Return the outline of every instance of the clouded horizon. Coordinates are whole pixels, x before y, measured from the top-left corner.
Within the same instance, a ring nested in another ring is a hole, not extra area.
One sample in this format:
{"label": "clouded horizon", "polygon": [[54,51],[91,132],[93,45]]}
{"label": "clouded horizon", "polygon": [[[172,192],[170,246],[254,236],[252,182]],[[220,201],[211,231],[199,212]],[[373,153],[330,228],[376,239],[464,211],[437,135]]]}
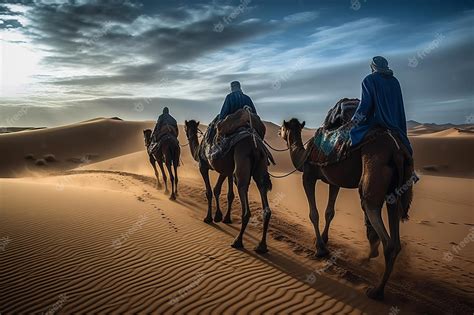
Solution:
{"label": "clouded horizon", "polygon": [[474,1],[411,1],[337,0],[305,1],[259,0],[224,1],[82,0],[24,0],[20,1],[0,0],[0,126],[54,126],[99,117],[117,116],[129,120],[151,120],[156,118],[164,106],[169,106],[178,120],[195,119],[208,122],[217,114],[233,80],[240,80],[245,93],[251,96],[262,118],[277,123],[292,117],[304,119],[309,126],[318,126],[331,106],[344,97],[360,97],[361,80],[370,73],[369,60],[376,55],[385,55],[401,84],[404,96],[407,118],[423,122],[446,123],[464,123],[474,112],[473,103]]}

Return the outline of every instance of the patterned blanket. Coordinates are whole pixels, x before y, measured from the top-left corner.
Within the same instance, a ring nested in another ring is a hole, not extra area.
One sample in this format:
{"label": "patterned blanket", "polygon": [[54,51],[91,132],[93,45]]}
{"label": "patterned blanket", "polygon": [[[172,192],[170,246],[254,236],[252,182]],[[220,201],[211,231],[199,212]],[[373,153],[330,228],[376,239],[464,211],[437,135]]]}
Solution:
{"label": "patterned blanket", "polygon": [[313,145],[310,154],[310,160],[320,166],[336,163],[347,157],[352,150],[351,149],[350,128],[351,130],[350,122],[356,110],[359,103],[359,99],[351,99],[343,98],[334,107],[330,109],[324,122],[322,127],[318,128],[313,139]]}
{"label": "patterned blanket", "polygon": [[219,136],[216,129],[219,122],[216,117],[209,125],[199,149],[199,154],[201,159],[206,160],[212,165],[212,162],[222,158],[226,156],[237,143],[247,138],[252,137],[254,140],[258,148],[264,151],[269,161],[274,164],[274,160],[272,155],[263,143],[263,141],[259,134],[249,127],[242,127],[236,130],[231,134],[223,136]]}

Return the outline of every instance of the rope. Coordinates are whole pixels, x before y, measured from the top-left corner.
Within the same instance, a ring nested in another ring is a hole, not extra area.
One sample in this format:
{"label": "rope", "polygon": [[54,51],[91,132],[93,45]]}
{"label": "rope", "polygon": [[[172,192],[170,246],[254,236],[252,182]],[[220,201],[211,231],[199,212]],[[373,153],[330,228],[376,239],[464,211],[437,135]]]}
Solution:
{"label": "rope", "polygon": [[[285,148],[287,149],[277,149],[273,147],[264,139],[263,138],[264,143],[271,149],[274,151],[279,152],[284,152],[289,150],[291,148],[289,147]],[[305,146],[310,142],[312,138],[309,139],[302,145]]]}
{"label": "rope", "polygon": [[[284,178],[289,176],[291,175],[297,171],[303,166],[307,159],[307,155],[303,160],[301,164],[302,165],[300,165],[290,172],[286,174],[282,175],[274,175],[269,172],[267,173],[272,177],[278,179]],[[309,138],[303,145],[303,147],[310,142],[313,138]],[[265,141],[266,144],[271,148],[276,151],[278,151],[274,149]],[[289,147],[285,150],[282,150],[279,152],[288,150],[292,147]],[[287,140],[288,142],[288,139]]]}
{"label": "rope", "polygon": [[252,137],[254,142],[255,148],[258,148],[257,143],[255,132],[256,132],[254,128],[253,127],[252,117],[251,114],[252,114],[249,106],[245,104],[244,109],[248,112],[250,125],[252,132]]}

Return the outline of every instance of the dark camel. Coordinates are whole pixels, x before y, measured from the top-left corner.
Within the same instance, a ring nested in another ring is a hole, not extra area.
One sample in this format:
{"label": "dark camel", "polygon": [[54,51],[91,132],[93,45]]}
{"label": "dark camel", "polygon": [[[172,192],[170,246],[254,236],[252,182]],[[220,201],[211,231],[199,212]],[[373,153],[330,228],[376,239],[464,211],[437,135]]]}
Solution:
{"label": "dark camel", "polygon": [[[155,163],[158,163],[161,170],[165,187],[165,194],[169,193],[166,174],[163,166],[163,162],[165,163],[170,179],[171,187],[172,191],[170,197],[171,200],[176,200],[176,196],[178,195],[178,174],[177,169],[179,165],[180,155],[180,146],[176,139],[164,139],[161,144],[160,150],[158,152],[155,148],[154,152],[149,153],[149,160],[154,170],[157,181],[157,188],[161,189],[162,185],[161,185]],[[144,133],[145,145],[148,148],[151,143],[152,129],[147,129],[142,132]]]}
{"label": "dark camel", "polygon": [[[219,192],[223,182],[227,178],[229,181],[229,193],[232,189],[232,178],[235,178],[237,188],[242,207],[242,220],[240,232],[234,241],[231,246],[235,248],[243,248],[243,236],[251,215],[248,198],[248,191],[251,179],[253,178],[257,186],[261,196],[263,211],[263,229],[262,238],[255,250],[259,253],[264,253],[268,251],[266,241],[266,237],[271,216],[271,211],[268,200],[267,195],[272,186],[268,172],[267,157],[264,149],[260,147],[256,149],[252,138],[248,137],[237,143],[225,157],[218,161],[215,161],[211,166],[209,162],[201,157],[199,153],[198,127],[200,123],[193,120],[185,121],[186,133],[193,156],[199,163],[199,168],[206,187],[206,194],[208,201],[208,208],[207,215],[204,221],[208,223],[212,222],[212,191],[209,178],[209,170],[213,169],[220,174],[218,182],[213,192]],[[230,199],[228,213],[230,220]],[[233,199],[233,194],[227,198]],[[218,201],[218,194],[216,198]]]}
{"label": "dark camel", "polygon": [[[233,176],[227,176],[220,174],[219,175],[218,179],[213,191],[216,204],[216,212],[214,218],[214,222],[221,222],[228,224],[232,224],[231,212],[232,206],[235,196],[233,188]],[[200,123],[193,120],[185,121],[185,131],[189,144],[190,150],[194,160],[201,163],[201,160],[198,153],[200,145],[198,138],[198,134],[202,132],[198,128]],[[227,207],[227,213],[222,221],[222,212],[220,208],[220,196],[223,183],[226,179],[228,180]],[[212,223],[213,219],[212,216],[212,192],[210,195],[206,186],[206,195],[208,202],[208,209],[206,218],[204,220],[205,223]],[[212,169],[206,160],[202,162],[205,163],[203,179],[205,183],[210,185],[209,172]]]}
{"label": "dark camel", "polygon": [[279,134],[288,144],[293,164],[303,171],[303,183],[309,205],[310,219],[315,229],[316,239],[317,256],[325,256],[329,254],[326,246],[329,224],[334,214],[333,210],[326,213],[326,226],[322,236],[319,230],[319,214],[316,206],[315,193],[315,186],[318,179],[330,185],[330,203],[335,201],[339,188],[358,188],[362,207],[364,211],[367,237],[370,244],[369,259],[378,256],[378,247],[382,241],[385,259],[385,271],[378,285],[367,290],[367,295],[374,299],[383,299],[385,286],[393,269],[395,260],[401,249],[399,227],[400,221],[408,218],[408,212],[413,194],[411,185],[395,202],[387,203],[390,236],[385,228],[381,213],[382,208],[387,196],[397,188],[407,182],[412,175],[411,159],[399,148],[392,137],[387,133],[366,144],[354,152],[346,159],[338,163],[320,167],[310,162],[307,158],[307,153],[302,141],[301,132],[306,122],[300,123],[297,119],[293,119],[288,122],[284,121]]}

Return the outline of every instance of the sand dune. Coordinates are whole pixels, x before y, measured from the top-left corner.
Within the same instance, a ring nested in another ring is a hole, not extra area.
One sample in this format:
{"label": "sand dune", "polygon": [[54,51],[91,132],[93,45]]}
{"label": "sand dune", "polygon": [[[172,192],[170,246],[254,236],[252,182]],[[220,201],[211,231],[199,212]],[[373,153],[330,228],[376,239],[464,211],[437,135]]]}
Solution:
{"label": "sand dune", "polygon": [[[274,188],[269,197],[273,212],[269,240],[270,254],[258,256],[251,249],[257,242],[261,229],[261,206],[254,185],[250,193],[253,216],[244,242],[247,249],[238,252],[229,246],[239,229],[239,202],[234,203],[232,225],[202,223],[206,207],[206,199],[200,175],[187,147],[183,147],[180,192],[176,203],[154,187],[155,180],[143,146],[142,129],[152,127],[154,122],[131,122],[104,118],[62,127],[0,135],[0,150],[9,153],[1,157],[0,175],[11,179],[0,179],[1,219],[0,238],[8,237],[8,242],[2,239],[0,290],[0,313],[35,313],[56,310],[66,314],[75,312],[112,313],[265,313],[311,313],[388,314],[395,307],[403,313],[437,313],[471,314],[474,307],[472,302],[474,270],[471,238],[474,224],[472,215],[474,183],[472,167],[472,138],[464,136],[412,136],[418,168],[422,171],[421,180],[415,187],[415,197],[410,221],[401,226],[403,249],[388,287],[386,302],[374,302],[365,297],[364,288],[376,280],[383,267],[383,257],[366,263],[368,248],[357,190],[342,190],[336,205],[336,214],[330,234],[330,248],[335,258],[329,261],[311,259],[314,249],[314,238],[299,173],[273,182]],[[274,154],[278,164],[270,170],[279,175],[293,169],[287,151]],[[58,160],[42,168],[25,159],[26,153],[38,156],[53,154]],[[285,148],[285,143],[277,136],[278,126],[267,123],[268,140],[275,148]],[[318,208],[324,211],[328,186],[318,183]],[[94,158],[81,163],[67,162],[68,158],[95,153]],[[303,132],[306,141],[315,131],[308,129]],[[185,145],[184,134],[181,129],[180,142]],[[226,208],[225,188],[221,203]],[[423,170],[423,166],[433,166],[432,170]]]}

